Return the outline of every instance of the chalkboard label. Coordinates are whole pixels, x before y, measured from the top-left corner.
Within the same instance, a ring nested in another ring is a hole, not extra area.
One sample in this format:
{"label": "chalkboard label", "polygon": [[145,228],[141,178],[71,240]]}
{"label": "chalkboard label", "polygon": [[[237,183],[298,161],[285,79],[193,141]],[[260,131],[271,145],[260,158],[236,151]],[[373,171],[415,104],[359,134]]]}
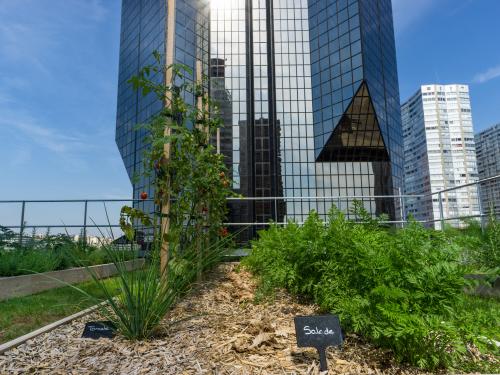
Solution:
{"label": "chalkboard label", "polygon": [[116,329],[114,325],[111,321],[101,321],[99,322],[90,322],[86,323],[82,336],[82,338],[89,338],[93,339],[106,338],[114,338]]}
{"label": "chalkboard label", "polygon": [[298,316],[294,318],[297,343],[298,347],[313,347],[317,349],[320,357],[320,371],[327,371],[326,352],[326,348],[330,346],[338,346],[342,344],[343,340],[339,318],[334,315],[318,315],[316,316]]}

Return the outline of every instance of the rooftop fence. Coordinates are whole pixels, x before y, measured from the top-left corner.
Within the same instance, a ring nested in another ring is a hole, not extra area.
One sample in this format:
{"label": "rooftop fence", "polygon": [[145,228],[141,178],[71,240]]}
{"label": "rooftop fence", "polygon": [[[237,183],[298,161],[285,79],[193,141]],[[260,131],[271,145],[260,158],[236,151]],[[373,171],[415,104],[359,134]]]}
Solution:
{"label": "rooftop fence", "polygon": [[[395,219],[385,221],[385,223],[403,227],[409,220],[409,208],[427,204],[434,209],[424,218],[416,216],[415,219],[425,225],[441,229],[447,224],[460,227],[467,220],[476,219],[484,226],[489,215],[500,218],[500,188],[490,189],[492,183],[500,184],[500,175],[492,177],[467,184],[453,187],[429,194],[415,195],[390,195],[358,196],[354,195],[334,196],[266,197],[235,197],[227,198],[229,206],[235,211],[251,202],[255,212],[268,212],[274,212],[271,217],[264,216],[254,222],[246,222],[234,219],[239,215],[231,214],[225,225],[230,228],[250,228],[252,232],[267,227],[272,221],[285,226],[290,219],[302,225],[311,210],[316,210],[322,219],[326,220],[330,208],[334,206],[346,214],[348,218],[355,219],[351,210],[354,201],[359,201],[370,212],[374,212],[382,205],[394,201]],[[11,229],[22,243],[24,238],[37,236],[41,238],[48,233],[53,234],[66,234],[72,236],[80,236],[86,241],[90,241],[94,238],[116,239],[123,235],[118,224],[120,209],[122,205],[153,204],[153,199],[140,200],[128,199],[77,199],[75,200],[0,200],[0,227]],[[457,211],[454,207],[458,201],[465,197],[475,197],[470,206]],[[479,198],[486,186],[488,190],[490,207],[484,207],[484,202]],[[58,222],[49,222],[47,217],[58,217]]]}

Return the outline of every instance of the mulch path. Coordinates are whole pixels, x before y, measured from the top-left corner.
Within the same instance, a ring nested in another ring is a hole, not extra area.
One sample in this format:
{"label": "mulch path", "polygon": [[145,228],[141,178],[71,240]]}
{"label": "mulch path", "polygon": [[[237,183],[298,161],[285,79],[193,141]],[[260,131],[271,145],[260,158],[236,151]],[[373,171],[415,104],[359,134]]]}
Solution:
{"label": "mulch path", "polygon": [[[295,298],[283,292],[278,293],[272,302],[254,304],[255,284],[250,274],[237,268],[237,264],[231,263],[221,265],[209,275],[203,285],[195,289],[167,315],[154,338],[141,342],[130,342],[122,338],[93,340],[80,338],[85,322],[100,318],[96,316],[87,316],[38,337],[0,356],[0,374],[42,373],[59,374],[269,374],[319,374],[318,354],[314,349],[297,347],[293,322],[293,316],[318,313],[316,306],[301,304]],[[348,335],[341,349],[332,348],[328,349],[329,374],[420,374],[418,370],[396,364],[389,352],[375,348],[353,335]]]}

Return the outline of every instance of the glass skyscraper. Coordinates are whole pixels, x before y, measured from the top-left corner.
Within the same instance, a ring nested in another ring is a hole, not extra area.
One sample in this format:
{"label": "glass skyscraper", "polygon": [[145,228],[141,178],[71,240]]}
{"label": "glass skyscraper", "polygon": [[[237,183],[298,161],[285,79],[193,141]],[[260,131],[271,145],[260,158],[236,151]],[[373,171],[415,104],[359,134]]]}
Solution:
{"label": "glass skyscraper", "polygon": [[[144,141],[145,129],[137,129],[137,125],[145,123],[154,115],[160,111],[163,105],[153,93],[143,96],[141,92],[134,91],[128,81],[132,76],[137,75],[143,66],[155,64],[153,52],[157,51],[165,56],[165,64],[180,63],[187,65],[194,73],[188,79],[195,80],[197,76],[204,75],[208,76],[208,60],[209,16],[208,0],[122,0],[119,70],[116,127],[116,142],[133,186],[133,198],[139,199],[140,192],[145,191],[153,196],[148,180],[142,176],[143,168],[142,156],[147,145]],[[162,74],[157,74],[151,78],[159,83],[166,81]],[[186,101],[194,103],[195,97],[187,95]],[[151,212],[154,207],[142,207]]]}
{"label": "glass skyscraper", "polygon": [[[124,82],[148,60],[152,49],[164,50],[168,5],[190,9],[185,19],[195,23],[193,29],[177,21],[174,26],[190,31],[175,32],[175,60],[188,55],[200,59],[201,66],[209,65],[210,94],[218,103],[225,123],[216,141],[230,168],[234,191],[248,197],[286,197],[284,201],[255,200],[251,202],[231,202],[231,222],[266,222],[271,219],[281,221],[290,218],[302,221],[312,208],[324,215],[333,203],[345,210],[353,198],[323,199],[316,200],[311,198],[357,196],[371,213],[386,213],[397,219],[399,210],[395,199],[367,197],[399,194],[402,186],[402,134],[391,0],[210,0],[209,5],[193,0],[124,0],[122,11],[122,39],[120,59],[120,78],[117,129],[117,141],[130,174],[133,167],[139,170],[141,133],[133,134],[132,124],[147,120],[161,104],[139,97]],[[149,49],[142,47],[144,36],[136,30],[142,28],[156,30],[157,38],[149,34],[148,40],[155,40]],[[139,3],[147,8],[155,4],[158,9],[132,13]],[[134,187],[135,196],[145,187],[138,182]],[[121,97],[132,98],[125,102]],[[135,146],[128,146],[133,139]]]}

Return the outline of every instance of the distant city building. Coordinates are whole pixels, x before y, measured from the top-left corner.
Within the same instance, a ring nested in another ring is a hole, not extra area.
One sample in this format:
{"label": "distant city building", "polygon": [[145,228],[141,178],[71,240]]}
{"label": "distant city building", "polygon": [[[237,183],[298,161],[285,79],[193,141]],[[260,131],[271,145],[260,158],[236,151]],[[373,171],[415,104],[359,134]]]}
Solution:
{"label": "distant city building", "polygon": [[[475,137],[477,162],[479,178],[484,179],[500,175],[500,123],[479,133]],[[487,213],[493,211],[498,217],[500,214],[500,179],[495,179],[481,184],[480,189],[480,193],[483,211]]]}
{"label": "distant city building", "polygon": [[[434,193],[478,180],[469,90],[467,85],[453,84],[455,85],[425,85],[402,106],[402,115],[405,158],[404,169],[404,178],[405,194],[427,195],[423,197],[406,199],[405,210],[407,215],[412,215],[415,219],[435,223],[435,227],[440,228],[441,209],[438,195],[428,196]],[[444,218],[479,215],[478,191],[475,186],[442,192],[442,207]],[[455,219],[446,223],[457,225],[461,222]]]}
{"label": "distant city building", "polygon": [[[111,244],[113,240],[112,238],[101,237],[95,236],[86,236],[85,238],[85,242],[87,245],[96,246],[105,246]],[[76,242],[82,242],[84,241],[84,237],[80,235],[77,235],[73,236],[73,241]]]}

